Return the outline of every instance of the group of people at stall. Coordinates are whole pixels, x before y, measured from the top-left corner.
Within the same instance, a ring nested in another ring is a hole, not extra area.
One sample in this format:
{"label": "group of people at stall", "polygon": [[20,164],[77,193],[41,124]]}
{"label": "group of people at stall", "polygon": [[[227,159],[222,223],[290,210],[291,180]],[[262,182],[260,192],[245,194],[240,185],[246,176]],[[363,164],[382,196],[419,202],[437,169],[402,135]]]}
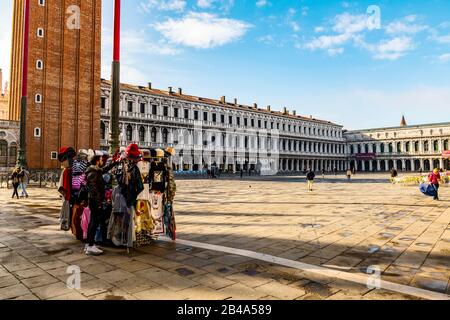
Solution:
{"label": "group of people at stall", "polygon": [[71,231],[78,240],[85,242],[85,254],[90,255],[101,255],[103,251],[100,246],[115,246],[129,248],[151,244],[154,239],[161,235],[166,235],[174,240],[176,236],[176,229],[173,205],[176,190],[171,159],[175,151],[171,148],[163,149],[140,150],[136,144],[130,144],[127,148],[112,155],[104,151],[82,150],[76,151],[72,148],[60,148],[58,159],[63,163],[63,167],[58,189],[63,199],[60,215],[61,230]]}

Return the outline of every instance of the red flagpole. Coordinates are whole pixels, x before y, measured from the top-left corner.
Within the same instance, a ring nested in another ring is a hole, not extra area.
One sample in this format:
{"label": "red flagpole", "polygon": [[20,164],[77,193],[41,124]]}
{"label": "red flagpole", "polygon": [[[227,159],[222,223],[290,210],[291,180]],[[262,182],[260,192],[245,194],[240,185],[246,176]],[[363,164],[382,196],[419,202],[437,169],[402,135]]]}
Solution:
{"label": "red flagpole", "polygon": [[111,90],[110,132],[110,153],[113,155],[120,146],[119,135],[120,135],[119,128],[120,104],[120,24],[121,4],[121,0],[114,0],[114,18],[113,53]]}
{"label": "red flagpole", "polygon": [[26,155],[26,123],[27,101],[28,62],[29,58],[28,56],[29,48],[29,29],[30,7],[30,0],[25,0],[24,17],[24,24],[23,47],[22,74],[22,92],[21,103],[20,126],[20,143],[17,162],[18,165],[25,167],[27,166]]}
{"label": "red flagpole", "polygon": [[114,9],[114,42],[113,57],[113,61],[120,61],[120,38],[121,18],[121,1],[119,0],[115,0]]}

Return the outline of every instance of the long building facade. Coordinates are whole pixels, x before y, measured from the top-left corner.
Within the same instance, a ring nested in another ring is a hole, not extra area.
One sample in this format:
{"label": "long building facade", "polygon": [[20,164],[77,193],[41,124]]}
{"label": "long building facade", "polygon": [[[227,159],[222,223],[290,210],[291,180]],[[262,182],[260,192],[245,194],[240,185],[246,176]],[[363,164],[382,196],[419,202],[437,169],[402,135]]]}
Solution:
{"label": "long building facade", "polygon": [[387,171],[393,169],[400,171],[428,171],[434,168],[440,168],[450,170],[450,153],[449,149],[450,133],[450,122],[408,126],[403,118],[402,126],[384,128],[349,131],[344,134],[346,140],[349,165],[357,171]]}
{"label": "long building facade", "polygon": [[[302,171],[311,168],[315,170],[345,170],[347,163],[346,150],[342,126],[326,121],[300,116],[285,109],[281,111],[274,111],[269,107],[259,109],[257,105],[249,106],[239,104],[236,99],[232,102],[227,102],[225,96],[218,100],[187,95],[180,90],[160,90],[152,88],[150,83],[146,88],[124,84],[121,87],[120,120],[122,147],[134,141],[141,147],[175,147],[177,151],[175,162],[178,170],[197,171],[211,166],[215,164],[223,170],[235,172],[241,170],[255,170],[264,174],[272,174],[287,171]],[[110,82],[103,80],[101,98],[101,145],[105,150],[108,146],[110,103]]]}

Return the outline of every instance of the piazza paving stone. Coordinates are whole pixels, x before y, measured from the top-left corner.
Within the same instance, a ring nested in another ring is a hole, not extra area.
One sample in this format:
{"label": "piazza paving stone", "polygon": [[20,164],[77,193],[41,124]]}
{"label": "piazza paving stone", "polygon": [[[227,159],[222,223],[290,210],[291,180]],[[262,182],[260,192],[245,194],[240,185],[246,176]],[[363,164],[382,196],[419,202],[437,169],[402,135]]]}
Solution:
{"label": "piazza paving stone", "polygon": [[[388,174],[357,174],[349,183],[343,175],[327,176],[316,183],[313,192],[308,192],[303,177],[293,176],[261,177],[247,177],[243,180],[237,179],[205,180],[178,180],[175,206],[177,238],[236,249],[242,249],[343,272],[367,275],[368,268],[378,267],[383,280],[449,294],[450,216],[450,188],[444,185],[440,190],[442,201],[436,202],[420,194],[416,186],[390,185]],[[0,189],[0,297],[7,299],[62,299],[74,300],[91,299],[113,300],[132,299],[402,299],[418,299],[416,297],[385,290],[373,290],[356,283],[262,261],[229,252],[216,251],[178,243],[156,241],[150,246],[132,249],[129,255],[124,248],[105,248],[105,254],[98,257],[87,257],[83,252],[84,245],[74,239],[70,232],[62,232],[57,224],[61,202],[55,189],[30,188],[30,199],[10,199],[10,190]],[[82,282],[79,290],[68,289],[66,283],[68,266],[80,266]]]}

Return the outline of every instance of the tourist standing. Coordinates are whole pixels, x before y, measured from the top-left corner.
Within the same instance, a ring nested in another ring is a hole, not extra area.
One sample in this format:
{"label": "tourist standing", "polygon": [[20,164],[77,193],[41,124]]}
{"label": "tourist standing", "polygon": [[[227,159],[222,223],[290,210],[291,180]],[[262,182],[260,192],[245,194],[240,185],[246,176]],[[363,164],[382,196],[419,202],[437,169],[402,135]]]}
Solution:
{"label": "tourist standing", "polygon": [[390,179],[391,183],[395,183],[395,180],[398,175],[398,173],[396,169],[394,168],[392,168],[390,172],[391,172],[391,177]]}
{"label": "tourist standing", "polygon": [[436,168],[429,174],[428,179],[431,185],[435,188],[436,192],[434,198],[434,200],[439,200],[438,192],[439,186],[439,181],[441,178],[438,167]]}
{"label": "tourist standing", "polygon": [[27,189],[27,185],[29,181],[29,172],[23,167],[21,167],[19,174],[18,173],[20,185],[22,190],[21,195],[22,199],[24,197],[28,198],[29,196],[26,189]]}
{"label": "tourist standing", "polygon": [[20,183],[19,174],[19,169],[17,168],[15,168],[11,176],[13,188],[14,189],[12,197],[13,199],[16,194],[17,198],[18,200],[19,198],[18,191],[18,187]]}
{"label": "tourist standing", "polygon": [[244,172],[242,168],[240,170],[240,178],[243,179]]}
{"label": "tourist standing", "polygon": [[348,181],[350,181],[352,174],[352,170],[350,169],[348,169],[346,174],[347,176]]}
{"label": "tourist standing", "polygon": [[307,174],[306,178],[307,180],[307,184],[309,191],[313,191],[313,185],[315,177],[315,175],[314,171],[310,169],[308,173]]}
{"label": "tourist standing", "polygon": [[104,252],[95,245],[95,235],[100,224],[101,214],[103,207],[103,203],[105,200],[105,182],[102,175],[108,172],[120,162],[111,162],[108,166],[104,167],[103,159],[103,155],[93,151],[89,158],[91,166],[86,169],[86,178],[88,190],[88,198],[90,213],[90,220],[88,230],[87,240],[88,242],[84,252],[88,255],[99,255]]}

